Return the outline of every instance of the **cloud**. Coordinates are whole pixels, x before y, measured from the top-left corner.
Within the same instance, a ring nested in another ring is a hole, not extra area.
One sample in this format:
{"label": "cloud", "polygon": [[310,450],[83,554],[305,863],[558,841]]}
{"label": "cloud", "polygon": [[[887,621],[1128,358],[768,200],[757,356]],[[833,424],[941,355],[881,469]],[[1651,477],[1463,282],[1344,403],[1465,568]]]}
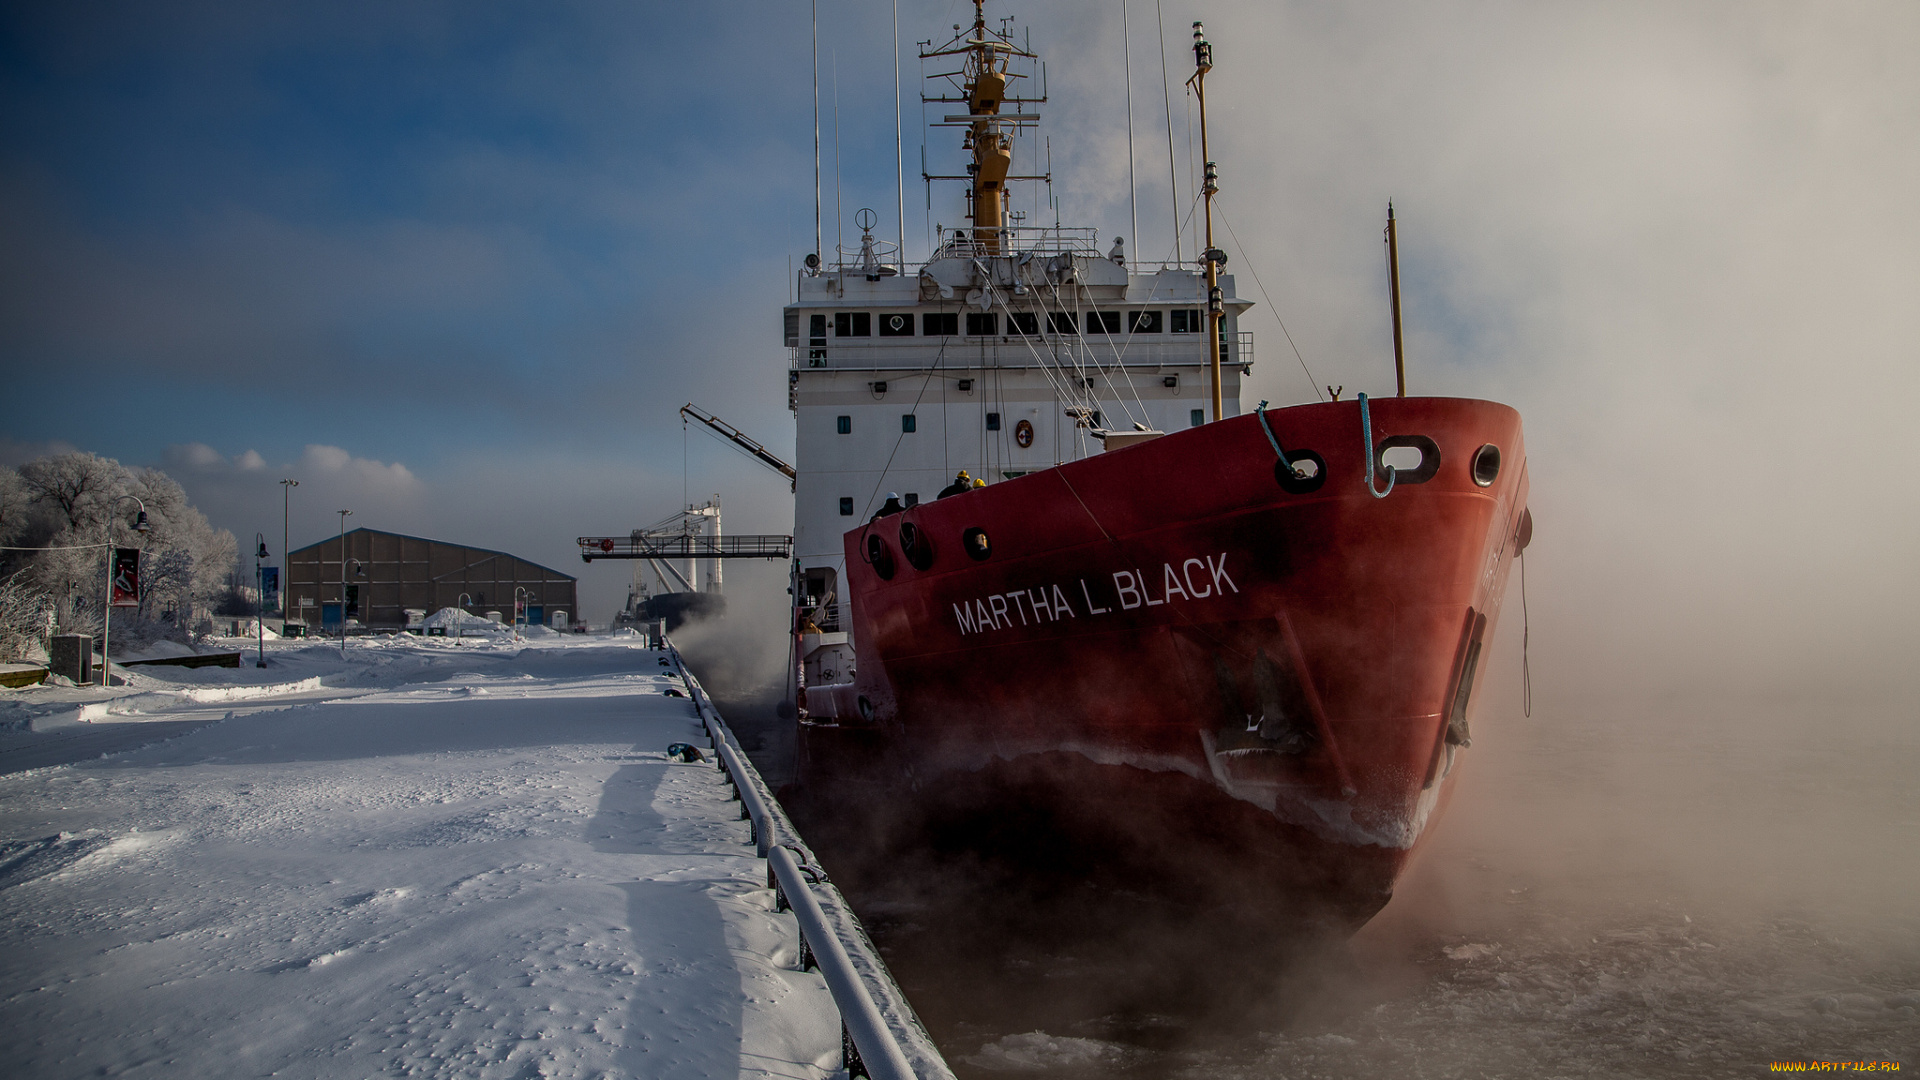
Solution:
{"label": "cloud", "polygon": [[227,460],[217,451],[207,444],[199,442],[169,446],[165,455],[168,465],[176,469],[204,471],[229,466]]}
{"label": "cloud", "polygon": [[169,445],[162,454],[162,469],[182,474],[240,472],[257,472],[266,469],[266,460],[257,450],[248,449],[230,459],[217,449],[203,442]]}
{"label": "cloud", "polygon": [[351,483],[377,498],[389,495],[407,495],[417,493],[421,487],[420,482],[404,464],[396,462],[390,464],[367,458],[355,457],[343,448],[320,444],[308,444],[301,458],[291,467],[294,471],[334,478]]}
{"label": "cloud", "polygon": [[0,465],[16,467],[40,458],[75,452],[79,449],[74,443],[59,439],[43,441],[22,441],[0,434]]}

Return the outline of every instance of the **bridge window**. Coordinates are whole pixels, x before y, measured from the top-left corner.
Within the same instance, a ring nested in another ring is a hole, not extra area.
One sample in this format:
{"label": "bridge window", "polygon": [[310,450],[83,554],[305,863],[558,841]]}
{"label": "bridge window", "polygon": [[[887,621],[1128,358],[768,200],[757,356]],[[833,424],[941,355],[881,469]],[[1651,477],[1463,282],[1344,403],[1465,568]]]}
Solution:
{"label": "bridge window", "polygon": [[914,332],[914,319],[911,313],[888,313],[880,316],[880,336],[911,336]]}
{"label": "bridge window", "polygon": [[1172,325],[1171,329],[1173,333],[1196,333],[1203,332],[1205,328],[1199,309],[1173,309],[1172,314]]}
{"label": "bridge window", "polygon": [[783,312],[783,322],[784,342],[786,347],[795,348],[799,347],[799,322],[800,312],[793,310]]}
{"label": "bridge window", "polygon": [[1140,310],[1132,313],[1130,332],[1134,333],[1163,333],[1163,321],[1162,312],[1158,310]]}
{"label": "bridge window", "polygon": [[853,516],[854,510],[852,497],[841,497],[839,500],[839,512],[840,516]]}
{"label": "bridge window", "polygon": [[836,425],[837,433],[843,435],[851,434],[851,419],[850,415],[839,415],[836,419]]}
{"label": "bridge window", "polygon": [[915,413],[902,414],[901,421],[901,429],[903,433],[914,433],[917,429],[917,417]]}
{"label": "bridge window", "polygon": [[990,312],[968,312],[966,318],[966,333],[970,336],[993,336],[997,334],[997,315]]}
{"label": "bridge window", "polygon": [[1073,314],[1068,312],[1049,312],[1048,317],[1048,328],[1051,333],[1065,335],[1074,335],[1078,333],[1078,328],[1076,320]]}
{"label": "bridge window", "polygon": [[1001,431],[1001,414],[997,412],[988,412],[986,415],[986,430],[991,431]]}
{"label": "bridge window", "polygon": [[864,337],[871,336],[871,314],[867,312],[836,312],[834,316],[835,322],[835,334],[839,337]]}
{"label": "bridge window", "polygon": [[1039,336],[1037,313],[1031,312],[1015,312],[1010,315],[1009,324],[1010,333],[1026,336]]}
{"label": "bridge window", "polygon": [[1086,315],[1086,329],[1088,334],[1118,334],[1120,330],[1120,312],[1088,311]]}
{"label": "bridge window", "polygon": [[1192,409],[1190,412],[1190,427],[1196,427],[1203,426],[1204,422],[1204,411],[1201,409]]}
{"label": "bridge window", "polygon": [[922,317],[922,334],[926,336],[950,336],[958,333],[958,313],[924,313]]}

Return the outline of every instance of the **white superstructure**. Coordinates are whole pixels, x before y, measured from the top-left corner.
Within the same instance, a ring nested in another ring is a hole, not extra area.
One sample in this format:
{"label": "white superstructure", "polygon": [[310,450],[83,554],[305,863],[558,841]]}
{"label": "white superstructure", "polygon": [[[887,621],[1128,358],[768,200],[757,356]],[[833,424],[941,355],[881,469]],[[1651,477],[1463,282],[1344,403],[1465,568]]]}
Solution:
{"label": "white superstructure", "polygon": [[[790,407],[796,419],[795,556],[820,635],[806,634],[809,685],[845,679],[851,650],[817,651],[845,643],[841,590],[844,532],[865,523],[894,492],[907,504],[934,499],[962,471],[989,484],[1099,452],[1141,431],[1166,432],[1208,420],[1206,285],[1197,266],[1172,264],[1130,268],[1096,249],[1093,230],[1009,230],[1006,254],[991,254],[963,235],[949,235],[930,261],[903,274],[870,258],[801,275],[797,301],[785,309]],[[1237,317],[1252,305],[1234,296],[1234,278],[1220,278],[1225,299],[1221,388],[1227,416],[1239,414],[1239,384],[1253,362],[1251,334],[1237,332]]]}

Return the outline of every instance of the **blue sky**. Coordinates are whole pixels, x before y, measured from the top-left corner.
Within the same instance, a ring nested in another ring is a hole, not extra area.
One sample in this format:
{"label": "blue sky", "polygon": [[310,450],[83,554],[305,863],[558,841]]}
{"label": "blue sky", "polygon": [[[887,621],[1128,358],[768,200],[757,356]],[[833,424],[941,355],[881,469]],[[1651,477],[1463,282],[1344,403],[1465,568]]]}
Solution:
{"label": "blue sky", "polygon": [[[807,4],[608,4],[8,5],[0,9],[0,359],[8,395],[0,452],[11,463],[65,445],[169,470],[220,526],[278,538],[282,476],[295,476],[294,544],[331,533],[344,506],[358,523],[503,548],[577,572],[571,538],[664,517],[687,494],[725,496],[729,531],[784,531],[791,517],[786,484],[696,432],[684,445],[675,409],[692,399],[777,448],[792,446],[777,317],[813,228]],[[1808,625],[1844,665],[1910,645],[1915,632],[1876,565],[1910,588],[1915,481],[1865,470],[1916,395],[1920,234],[1900,207],[1920,185],[1918,10],[1906,2],[1557,5],[1475,0],[1434,4],[1186,3],[1159,4],[1173,66],[1176,168],[1185,171],[1187,23],[1205,16],[1220,63],[1210,83],[1229,243],[1260,355],[1248,399],[1310,396],[1274,315],[1280,315],[1320,382],[1379,392],[1392,380],[1379,232],[1387,199],[1399,206],[1414,390],[1505,399],[1526,414],[1540,534],[1534,615],[1567,682],[1605,683],[1581,658],[1600,648],[1649,679],[1681,679],[1704,664],[1765,674],[1793,655]],[[1140,258],[1172,246],[1155,4],[1129,0],[1132,51],[1123,53],[1120,0],[1061,0],[1016,11],[1049,64],[1047,127],[1066,222],[1129,233],[1124,56],[1133,61]],[[891,3],[820,3],[828,245],[835,234],[834,90],[838,85],[841,207],[894,219]],[[968,17],[970,3],[902,1],[909,255],[924,253],[915,44]],[[1835,463],[1782,515],[1772,475],[1746,465],[1813,446]],[[584,575],[586,614],[603,619],[624,593],[621,568],[595,564]],[[778,597],[779,577],[742,570],[741,587]],[[934,219],[958,220],[953,192],[935,192]]]}

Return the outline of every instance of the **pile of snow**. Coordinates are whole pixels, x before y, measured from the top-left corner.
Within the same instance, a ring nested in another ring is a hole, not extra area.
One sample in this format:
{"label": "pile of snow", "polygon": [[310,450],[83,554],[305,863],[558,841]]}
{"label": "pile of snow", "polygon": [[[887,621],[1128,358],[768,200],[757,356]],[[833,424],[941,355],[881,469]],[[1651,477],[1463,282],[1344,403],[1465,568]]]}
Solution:
{"label": "pile of snow", "polygon": [[198,651],[186,644],[168,639],[162,639],[143,644],[130,649],[114,648],[115,663],[130,660],[168,659],[198,655]]}
{"label": "pile of snow", "polygon": [[448,635],[510,632],[510,628],[458,608],[448,607],[440,610],[425,619],[423,624],[427,629],[443,628]]}
{"label": "pile of snow", "polygon": [[531,624],[521,628],[521,635],[526,638],[553,638],[561,636],[558,632],[546,626],[539,624]]}

